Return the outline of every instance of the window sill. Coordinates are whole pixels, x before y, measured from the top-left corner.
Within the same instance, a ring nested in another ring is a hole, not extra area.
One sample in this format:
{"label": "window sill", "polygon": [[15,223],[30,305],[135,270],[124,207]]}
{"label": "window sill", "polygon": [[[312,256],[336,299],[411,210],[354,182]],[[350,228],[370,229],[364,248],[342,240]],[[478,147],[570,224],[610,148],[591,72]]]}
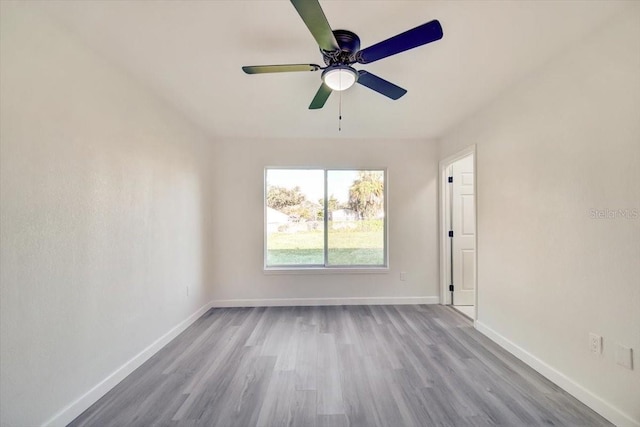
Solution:
{"label": "window sill", "polygon": [[268,275],[291,274],[298,274],[302,275],[313,274],[378,274],[389,274],[389,267],[355,267],[351,268],[337,267],[333,268],[329,267],[305,268],[279,267],[268,267],[263,269],[263,273]]}

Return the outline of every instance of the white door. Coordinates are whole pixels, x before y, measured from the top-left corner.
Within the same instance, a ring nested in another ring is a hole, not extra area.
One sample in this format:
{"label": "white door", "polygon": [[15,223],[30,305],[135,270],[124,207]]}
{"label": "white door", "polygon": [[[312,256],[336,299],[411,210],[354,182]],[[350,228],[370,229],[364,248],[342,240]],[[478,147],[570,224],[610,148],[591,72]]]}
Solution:
{"label": "white door", "polygon": [[451,221],[453,233],[452,243],[453,281],[454,290],[453,295],[453,305],[475,305],[475,287],[476,279],[475,274],[476,270],[475,265],[476,260],[475,247],[475,202],[474,167],[473,154],[452,163],[451,170],[453,178],[452,187],[452,210]]}

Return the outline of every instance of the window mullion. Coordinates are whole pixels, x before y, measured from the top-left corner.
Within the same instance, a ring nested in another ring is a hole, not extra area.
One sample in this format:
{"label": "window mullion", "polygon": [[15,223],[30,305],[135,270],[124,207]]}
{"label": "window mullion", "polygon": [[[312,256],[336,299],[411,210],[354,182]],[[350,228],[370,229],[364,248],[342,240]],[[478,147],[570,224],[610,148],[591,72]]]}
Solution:
{"label": "window mullion", "polygon": [[326,268],[328,265],[328,173],[326,169],[324,169],[324,213],[323,217],[324,221],[324,265]]}

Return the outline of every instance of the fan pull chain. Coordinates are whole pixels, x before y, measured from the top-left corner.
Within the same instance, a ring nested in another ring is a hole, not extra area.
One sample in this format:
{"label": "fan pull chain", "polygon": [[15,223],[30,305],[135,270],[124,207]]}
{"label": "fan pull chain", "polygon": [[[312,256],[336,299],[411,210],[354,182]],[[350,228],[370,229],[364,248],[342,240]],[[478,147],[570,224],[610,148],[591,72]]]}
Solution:
{"label": "fan pull chain", "polygon": [[342,110],[342,91],[340,91],[339,96],[339,131],[341,131]]}
{"label": "fan pull chain", "polygon": [[[338,129],[340,133],[341,131],[342,109],[342,90],[339,90],[339,118]],[[342,73],[339,73],[338,78],[339,76],[339,85],[341,89],[342,87]]]}

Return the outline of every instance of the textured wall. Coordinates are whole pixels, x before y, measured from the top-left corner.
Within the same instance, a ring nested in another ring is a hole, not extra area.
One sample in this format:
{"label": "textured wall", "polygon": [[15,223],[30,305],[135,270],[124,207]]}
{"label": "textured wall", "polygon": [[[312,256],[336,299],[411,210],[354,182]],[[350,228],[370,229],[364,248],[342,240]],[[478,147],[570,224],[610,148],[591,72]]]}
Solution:
{"label": "textured wall", "polygon": [[[640,8],[634,7],[629,12],[543,68],[450,133],[441,143],[442,157],[468,145],[477,143],[479,321],[562,374],[588,392],[640,423],[640,232]],[[615,343],[634,348],[636,368],[632,372],[615,364]],[[589,331],[604,336],[604,353],[602,357],[591,356],[588,347]],[[617,216],[594,220],[592,209],[614,211]],[[628,211],[629,218],[621,217],[617,210]]]}
{"label": "textured wall", "polygon": [[210,157],[208,141],[174,110],[47,21],[29,13],[24,4],[2,4],[1,22],[0,133],[1,248],[1,417],[1,426],[33,426],[48,420],[208,301],[206,250],[212,203],[209,196],[208,161]]}
{"label": "textured wall", "polygon": [[[332,140],[302,140],[294,139],[272,140],[232,140],[218,142],[216,171],[217,193],[223,203],[215,206],[216,226],[216,263],[214,300],[245,299],[384,297],[430,297],[435,301],[439,297],[437,255],[437,148],[435,143],[421,140],[353,140],[336,138]],[[264,168],[269,166],[296,167],[386,167],[388,183],[389,269],[387,273],[355,274],[333,272],[329,274],[264,274],[263,269],[263,220]],[[400,281],[400,271],[407,272],[407,281]]]}

